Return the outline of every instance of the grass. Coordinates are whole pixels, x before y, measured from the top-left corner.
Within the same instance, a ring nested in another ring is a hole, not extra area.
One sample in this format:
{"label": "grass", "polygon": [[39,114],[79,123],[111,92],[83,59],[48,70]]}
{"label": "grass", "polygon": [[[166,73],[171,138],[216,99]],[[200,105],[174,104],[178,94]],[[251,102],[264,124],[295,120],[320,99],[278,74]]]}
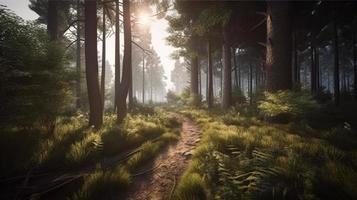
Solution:
{"label": "grass", "polygon": [[105,171],[99,170],[85,178],[84,183],[79,191],[75,193],[71,199],[74,200],[88,200],[107,199],[111,199],[116,196],[120,199],[120,195],[128,188],[131,181],[131,177],[129,172],[126,169],[118,167],[117,169],[109,171]]}
{"label": "grass", "polygon": [[[86,126],[87,120],[85,116],[81,115],[58,120],[57,126],[53,135],[49,135],[41,132],[25,133],[14,130],[12,132],[2,133],[0,141],[5,144],[1,146],[1,177],[11,177],[17,175],[22,175],[32,168],[37,168],[44,172],[48,172],[62,170],[77,170],[91,166],[97,166],[95,172],[88,175],[81,180],[65,188],[63,192],[56,193],[56,198],[61,199],[69,198],[72,199],[109,199],[114,196],[123,195],[125,191],[130,185],[132,173],[136,172],[147,162],[158,154],[161,149],[168,144],[178,140],[181,127],[181,123],[173,116],[163,110],[157,109],[152,113],[142,113],[130,114],[122,125],[119,126],[115,124],[115,116],[106,114],[103,127],[99,131]],[[109,157],[118,155],[134,149],[140,150],[113,169],[101,169],[100,164],[103,159]],[[9,156],[4,152],[12,152]]]}
{"label": "grass", "polygon": [[[189,167],[181,179],[175,192],[175,198],[180,199],[353,199],[357,198],[357,161],[357,150],[356,139],[351,127],[342,125],[333,128],[322,130],[311,127],[307,121],[293,122],[286,124],[270,124],[253,117],[242,116],[237,113],[223,113],[215,112],[211,113],[201,110],[190,110],[186,109],[181,112],[196,121],[201,127],[204,134],[200,144],[196,149]],[[200,191],[205,191],[203,196]]]}

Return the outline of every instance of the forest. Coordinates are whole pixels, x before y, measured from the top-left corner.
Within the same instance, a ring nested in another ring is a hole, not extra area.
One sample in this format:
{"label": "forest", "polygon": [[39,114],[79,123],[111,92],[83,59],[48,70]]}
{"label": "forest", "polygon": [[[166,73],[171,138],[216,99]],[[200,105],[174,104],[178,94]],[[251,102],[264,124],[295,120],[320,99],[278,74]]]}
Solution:
{"label": "forest", "polygon": [[[137,200],[228,200],[251,199],[347,200],[357,199],[357,4],[353,1],[330,1],[312,0],[308,1],[172,0],[20,0],[15,2],[0,0],[0,199]],[[27,19],[18,11],[19,7],[33,14],[37,19]]]}

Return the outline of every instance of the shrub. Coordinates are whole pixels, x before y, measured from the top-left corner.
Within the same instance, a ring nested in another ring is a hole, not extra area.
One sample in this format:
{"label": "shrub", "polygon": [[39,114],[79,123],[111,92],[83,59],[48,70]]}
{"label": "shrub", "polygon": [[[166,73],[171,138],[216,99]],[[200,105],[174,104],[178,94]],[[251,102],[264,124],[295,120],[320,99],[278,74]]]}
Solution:
{"label": "shrub", "polygon": [[51,132],[53,131],[56,118],[69,104],[71,100],[70,80],[73,70],[64,67],[66,63],[65,52],[63,48],[57,44],[50,42],[46,31],[43,27],[33,23],[26,23],[16,16],[3,9],[0,9],[0,36],[1,40],[0,49],[1,64],[0,71],[0,89],[2,97],[0,103],[0,126],[16,126],[22,128],[45,127]]}
{"label": "shrub", "polygon": [[263,100],[259,102],[258,108],[260,109],[261,113],[268,117],[273,118],[283,118],[281,117],[290,118],[298,118],[310,112],[319,108],[318,103],[314,100],[312,96],[306,92],[298,92],[286,90],[287,91],[279,91],[274,93],[266,92],[265,91]]}
{"label": "shrub", "polygon": [[240,88],[236,88],[232,93],[232,103],[235,104],[242,104],[246,103],[247,100],[245,96],[244,95],[244,94]]}
{"label": "shrub", "polygon": [[169,104],[175,104],[179,103],[180,99],[180,96],[176,95],[173,91],[169,90],[167,93],[166,97]]}

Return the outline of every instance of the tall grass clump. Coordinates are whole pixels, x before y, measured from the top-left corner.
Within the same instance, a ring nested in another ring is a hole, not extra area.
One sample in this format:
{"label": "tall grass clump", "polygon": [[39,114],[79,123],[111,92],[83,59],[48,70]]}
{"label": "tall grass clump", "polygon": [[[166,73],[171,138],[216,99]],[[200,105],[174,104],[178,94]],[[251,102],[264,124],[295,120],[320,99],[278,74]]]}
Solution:
{"label": "tall grass clump", "polygon": [[130,173],[122,167],[119,167],[113,171],[98,171],[88,176],[84,179],[84,183],[79,191],[72,196],[71,200],[90,200],[107,199],[111,199],[115,197],[121,200],[122,194],[123,196],[122,192],[128,188],[131,181]]}
{"label": "tall grass clump", "polygon": [[66,159],[68,163],[72,166],[76,166],[81,165],[88,162],[97,160],[98,159],[103,148],[103,144],[100,135],[95,133],[91,133],[87,135],[86,135],[84,139],[80,141],[76,142],[71,145],[69,150],[66,155]]}
{"label": "tall grass clump", "polygon": [[206,200],[207,198],[204,184],[205,184],[203,179],[199,174],[195,173],[186,173],[181,179],[181,180],[177,186],[177,187],[173,196],[173,200]]}

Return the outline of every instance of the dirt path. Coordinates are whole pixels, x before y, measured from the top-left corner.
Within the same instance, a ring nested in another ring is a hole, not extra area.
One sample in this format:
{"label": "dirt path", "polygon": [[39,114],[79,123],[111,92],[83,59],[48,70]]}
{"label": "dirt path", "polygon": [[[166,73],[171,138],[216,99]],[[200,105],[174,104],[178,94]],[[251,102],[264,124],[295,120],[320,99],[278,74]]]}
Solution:
{"label": "dirt path", "polygon": [[198,127],[188,118],[177,115],[183,122],[182,126],[181,137],[179,141],[174,145],[169,148],[154,160],[151,164],[154,169],[152,172],[147,174],[138,176],[133,180],[134,182],[129,192],[128,199],[133,200],[164,200],[169,199],[172,190],[174,186],[178,181],[187,166],[191,155],[191,151],[196,147],[200,140],[201,133]]}

